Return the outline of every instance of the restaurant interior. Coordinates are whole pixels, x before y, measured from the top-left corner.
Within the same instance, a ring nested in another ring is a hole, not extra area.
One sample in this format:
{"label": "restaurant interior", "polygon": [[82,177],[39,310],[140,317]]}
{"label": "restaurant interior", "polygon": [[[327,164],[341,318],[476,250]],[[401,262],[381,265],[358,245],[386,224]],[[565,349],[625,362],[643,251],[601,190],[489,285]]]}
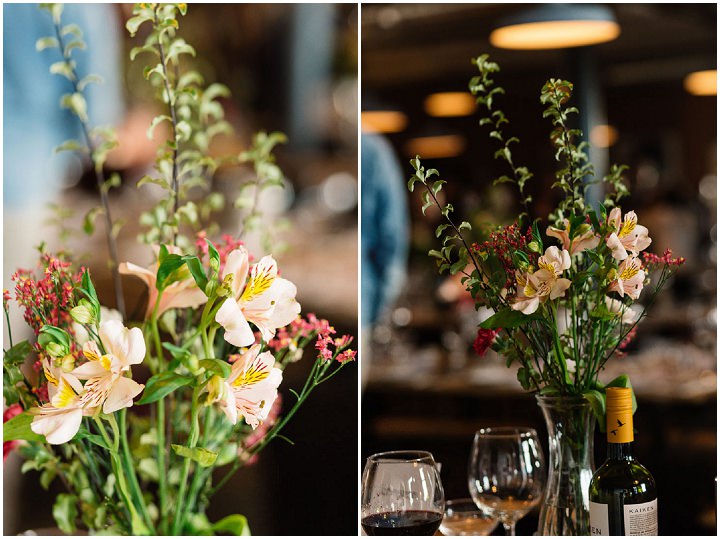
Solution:
{"label": "restaurant interior", "polygon": [[[339,335],[357,336],[357,80],[358,6],[354,4],[190,4],[187,15],[180,20],[182,36],[197,49],[196,57],[185,56],[207,81],[227,85],[232,97],[222,99],[226,118],[234,127],[234,135],[218,137],[212,149],[214,155],[237,155],[248,148],[253,132],[283,131],[289,140],[274,151],[286,178],[285,190],[275,187],[263,193],[259,203],[268,222],[280,223],[274,248],[285,242],[287,249],[271,250],[253,235],[242,237],[256,258],[273,253],[284,277],[295,283],[303,314],[312,313],[331,322]],[[215,497],[207,515],[214,522],[231,513],[244,513],[254,535],[356,535],[357,473],[352,456],[357,452],[357,364],[352,364],[312,394],[283,433],[294,445],[278,439],[269,445],[255,463],[242,469]],[[130,63],[129,52],[143,37],[130,38],[124,26],[132,11],[131,4],[106,4],[104,8],[105,40],[117,39],[117,63],[108,67],[116,70],[123,110],[119,124],[120,148],[108,157],[107,172],[120,171],[123,184],[109,193],[114,217],[126,221],[118,240],[119,258],[143,265],[153,262],[150,247],[135,240],[143,230],[137,221],[141,214],[156,203],[154,186],[137,187],[138,180],[153,166],[160,130],[151,142],[145,132],[160,106],[143,74],[143,56]],[[6,220],[4,241],[5,263],[4,288],[11,289],[9,263],[32,268],[37,253],[33,250],[42,238],[51,250],[66,244],[85,256],[103,305],[113,306],[104,236],[99,231],[89,238],[81,232],[57,238],[59,216],[50,214],[51,224],[43,227],[34,222],[35,236],[31,242]],[[4,467],[4,533],[9,536],[27,530],[47,530],[55,526],[51,509],[55,495],[63,490],[58,481],[46,492],[39,485],[37,471],[20,474],[21,459],[11,454]],[[69,171],[51,202],[74,213],[63,217],[64,229],[81,230],[84,214],[98,202],[93,173],[79,160]],[[245,165],[219,167],[213,180],[229,202],[218,217],[221,227],[217,235],[236,233],[243,210],[232,207],[238,183],[252,177],[252,169]],[[310,344],[303,360],[289,366],[279,390],[287,411],[295,399],[289,390],[301,390],[317,352]],[[128,311],[143,312],[144,283],[128,276],[123,281]],[[6,178],[6,217],[11,209]],[[50,80],[46,66],[38,71]],[[54,100],[47,107],[60,107]],[[38,9],[38,17],[49,17]]]}
{"label": "restaurant interior", "polygon": [[[528,44],[522,49],[511,48],[493,33],[509,20],[521,20],[529,11],[548,5],[494,4],[370,4],[361,11],[362,132],[383,136],[393,148],[405,184],[414,172],[408,161],[420,153],[425,167],[439,169],[447,201],[454,204],[457,221],[510,223],[520,210],[514,185],[493,185],[492,179],[504,173],[486,128],[479,126],[475,103],[468,91],[468,81],[477,71],[470,60],[485,52],[502,68],[494,77],[505,93],[496,99],[510,121],[508,130],[520,139],[512,154],[534,172],[529,189],[534,198],[529,213],[545,216],[553,201],[553,151],[539,98],[541,85],[551,77],[568,79],[576,85],[572,104],[581,110],[578,122],[590,144],[589,155],[599,176],[613,163],[629,165],[625,177],[633,194],[623,204],[636,210],[639,220],[653,232],[653,248],[668,247],[687,260],[649,310],[625,356],[611,359],[599,377],[606,382],[623,373],[629,374],[637,397],[635,454],[655,476],[658,490],[660,535],[716,535],[717,422],[716,335],[717,300],[716,155],[717,112],[715,70],[709,89],[695,87],[693,73],[716,69],[716,4],[606,4],[620,32],[595,45]],[[472,346],[481,317],[469,296],[446,275],[439,276],[427,251],[440,248],[433,232],[440,221],[439,213],[422,215],[420,194],[406,191],[409,233],[404,285],[371,329],[362,364],[361,470],[370,454],[393,450],[428,450],[440,464],[446,499],[469,497],[466,471],[474,432],[483,427],[522,426],[535,428],[548,451],[546,427],[533,395],[522,390],[515,373],[492,349],[479,358]],[[537,510],[518,522],[518,534],[531,535],[537,528]],[[595,465],[605,460],[605,435],[595,430]]]}

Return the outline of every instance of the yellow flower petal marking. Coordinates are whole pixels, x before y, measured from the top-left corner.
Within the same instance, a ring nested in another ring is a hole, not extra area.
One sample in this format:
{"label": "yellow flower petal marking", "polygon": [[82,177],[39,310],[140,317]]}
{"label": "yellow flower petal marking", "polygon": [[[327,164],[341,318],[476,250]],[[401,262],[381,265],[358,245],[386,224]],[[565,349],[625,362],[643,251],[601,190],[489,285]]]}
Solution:
{"label": "yellow flower petal marking", "polygon": [[256,297],[261,295],[269,289],[275,278],[271,273],[273,266],[268,266],[258,269],[257,265],[253,267],[250,279],[240,299],[243,302],[248,302]]}
{"label": "yellow flower petal marking", "polygon": [[258,383],[268,377],[270,373],[268,370],[263,371],[257,364],[252,364],[247,370],[232,383],[232,387],[249,386]]}
{"label": "yellow flower petal marking", "polygon": [[101,365],[105,370],[110,371],[111,365],[111,357],[108,355],[103,355],[99,360],[101,364]]}
{"label": "yellow flower petal marking", "polygon": [[632,263],[624,268],[619,277],[621,280],[626,281],[632,278],[637,275],[640,270],[639,264]]}
{"label": "yellow flower petal marking", "polygon": [[43,367],[44,374],[47,381],[54,386],[58,386],[58,382],[57,378],[54,377],[47,367]]}
{"label": "yellow flower petal marking", "polygon": [[637,224],[637,218],[626,218],[620,230],[617,234],[618,238],[622,238],[632,233],[632,232]]}
{"label": "yellow flower petal marking", "polygon": [[552,264],[546,261],[544,257],[541,257],[538,262],[539,269],[544,269],[553,274],[555,274],[556,273],[555,268]]}
{"label": "yellow flower petal marking", "polygon": [[70,385],[66,383],[62,383],[60,386],[59,391],[55,396],[53,400],[53,405],[57,408],[63,408],[68,406],[74,403],[76,398],[76,394]]}
{"label": "yellow flower petal marking", "polygon": [[92,348],[86,345],[83,349],[83,354],[88,360],[93,361],[100,361],[101,358],[92,350]]}

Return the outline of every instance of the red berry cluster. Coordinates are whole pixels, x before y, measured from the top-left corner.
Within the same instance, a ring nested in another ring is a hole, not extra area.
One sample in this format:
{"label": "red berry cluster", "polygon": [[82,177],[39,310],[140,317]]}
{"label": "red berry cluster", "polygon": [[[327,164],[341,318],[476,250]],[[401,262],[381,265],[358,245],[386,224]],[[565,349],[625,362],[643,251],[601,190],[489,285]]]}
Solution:
{"label": "red berry cluster", "polygon": [[668,248],[664,252],[662,256],[657,255],[649,252],[643,252],[642,255],[645,268],[654,269],[661,266],[678,266],[683,265],[686,259],[684,257],[672,258],[672,250]]}
{"label": "red berry cluster", "polygon": [[494,254],[497,259],[503,268],[507,277],[505,288],[510,288],[514,285],[516,268],[513,259],[513,253],[516,251],[522,251],[526,253],[532,264],[537,263],[537,254],[531,252],[527,249],[527,245],[532,241],[532,229],[528,227],[527,232],[523,235],[517,222],[500,228],[491,233],[489,239],[481,244],[473,244],[472,249],[476,252],[485,252],[489,254]]}

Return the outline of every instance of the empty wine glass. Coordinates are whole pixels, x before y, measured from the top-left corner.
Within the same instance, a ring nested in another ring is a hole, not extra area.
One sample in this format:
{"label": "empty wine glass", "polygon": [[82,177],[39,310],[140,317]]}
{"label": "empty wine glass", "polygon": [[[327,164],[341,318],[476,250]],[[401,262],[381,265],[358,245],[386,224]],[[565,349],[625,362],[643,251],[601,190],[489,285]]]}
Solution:
{"label": "empty wine glass", "polygon": [[469,462],[468,479],[471,496],[478,507],[493,517],[497,518],[502,522],[507,535],[515,535],[515,526],[517,521],[528,513],[542,498],[545,475],[545,463],[539,440],[534,429],[519,427],[483,428],[476,433]]}
{"label": "empty wine glass", "polygon": [[458,499],[446,500],[444,517],[440,527],[441,533],[446,536],[487,536],[495,529],[498,523],[498,519],[490,516],[480,509],[471,498],[462,498]]}
{"label": "empty wine glass", "polygon": [[433,535],[437,530],[443,518],[444,504],[444,494],[437,466],[431,453],[424,451],[393,451],[373,455],[367,459],[362,478],[361,524],[366,535]]}

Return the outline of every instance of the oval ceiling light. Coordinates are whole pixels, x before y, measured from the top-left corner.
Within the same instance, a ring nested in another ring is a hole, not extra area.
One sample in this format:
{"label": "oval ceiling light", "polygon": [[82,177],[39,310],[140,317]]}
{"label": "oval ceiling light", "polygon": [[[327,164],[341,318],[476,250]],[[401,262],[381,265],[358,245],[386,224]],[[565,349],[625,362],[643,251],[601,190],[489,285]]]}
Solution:
{"label": "oval ceiling light", "polygon": [[604,124],[593,126],[590,131],[590,135],[589,137],[592,144],[599,148],[608,148],[615,145],[619,137],[618,130],[613,126]]}
{"label": "oval ceiling light", "polygon": [[592,45],[612,41],[620,35],[620,27],[610,9],[604,6],[585,4],[546,4],[500,21],[499,26],[490,33],[490,43],[497,48],[524,50],[537,50],[567,48]]}
{"label": "oval ceiling light", "polygon": [[467,116],[473,114],[476,109],[476,102],[474,96],[467,92],[442,92],[429,95],[424,102],[424,108],[427,114],[434,117],[454,117]]}
{"label": "oval ceiling light", "polygon": [[361,112],[361,124],[363,132],[376,133],[397,133],[403,131],[407,125],[408,121],[407,116],[403,113],[399,111],[387,110],[375,110],[371,111],[365,111]]}
{"label": "oval ceiling light", "polygon": [[705,70],[691,73],[686,76],[684,80],[684,87],[686,91],[693,95],[702,96],[713,96],[717,95],[717,70]]}
{"label": "oval ceiling light", "polygon": [[413,156],[420,155],[424,158],[429,159],[436,158],[446,158],[458,156],[463,152],[466,146],[466,142],[464,137],[460,135],[442,135],[438,136],[429,136],[419,137],[408,140],[405,146],[406,155]]}

